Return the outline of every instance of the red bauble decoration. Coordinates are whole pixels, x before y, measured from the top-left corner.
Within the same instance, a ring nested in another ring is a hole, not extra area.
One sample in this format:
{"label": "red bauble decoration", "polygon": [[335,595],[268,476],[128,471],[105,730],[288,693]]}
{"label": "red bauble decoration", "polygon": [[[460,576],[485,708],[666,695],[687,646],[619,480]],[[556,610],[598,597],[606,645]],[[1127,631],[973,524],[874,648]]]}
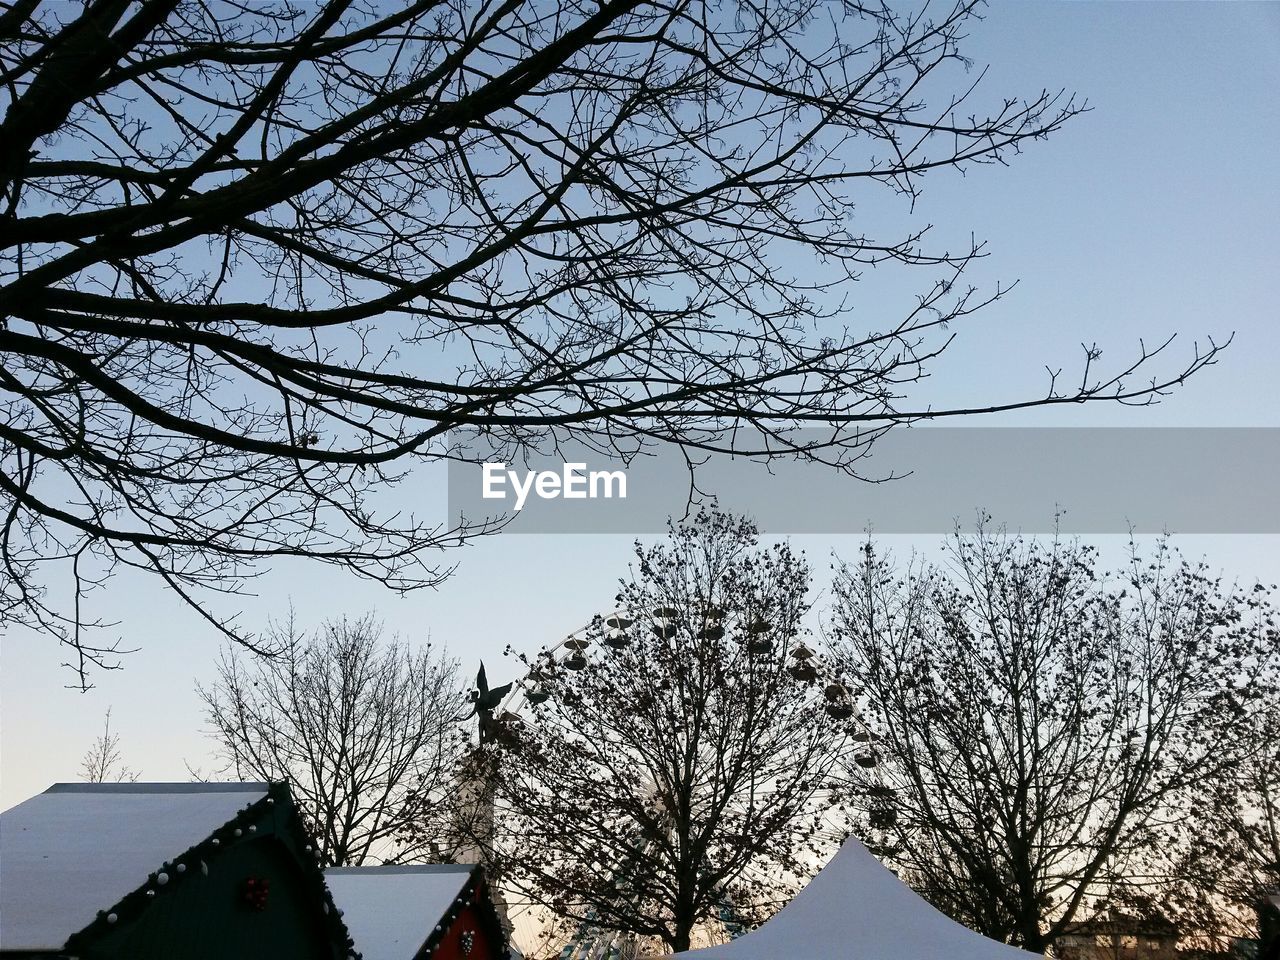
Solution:
{"label": "red bauble decoration", "polygon": [[249,877],[242,884],[242,900],[253,909],[261,911],[266,909],[269,892],[269,883],[265,878],[255,877]]}

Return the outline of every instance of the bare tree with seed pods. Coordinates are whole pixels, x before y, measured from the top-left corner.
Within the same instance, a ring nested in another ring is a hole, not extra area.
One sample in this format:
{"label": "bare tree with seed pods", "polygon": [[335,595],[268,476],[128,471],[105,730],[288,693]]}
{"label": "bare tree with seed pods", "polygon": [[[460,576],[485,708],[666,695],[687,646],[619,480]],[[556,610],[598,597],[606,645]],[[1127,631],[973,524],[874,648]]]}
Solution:
{"label": "bare tree with seed pods", "polygon": [[1183,559],[1163,540],[1146,560],[1134,548],[1129,562],[1113,575],[1099,571],[1094,549],[1076,542],[1027,540],[980,525],[975,534],[951,538],[948,564],[897,568],[868,544],[862,561],[844,567],[837,580],[832,640],[847,683],[860,697],[881,763],[871,772],[852,767],[855,802],[880,821],[864,825],[878,847],[940,908],[986,935],[1041,952],[1074,922],[1114,906],[1174,908],[1175,855],[1187,841],[1222,832],[1206,799],[1274,748],[1250,733],[1277,698],[1277,618],[1268,590],[1238,590]]}
{"label": "bare tree with seed pods", "polygon": [[[463,740],[455,722],[464,705],[456,665],[428,647],[416,651],[400,640],[383,641],[381,626],[371,617],[330,621],[308,638],[290,621],[269,633],[283,652],[274,658],[246,657],[234,649],[222,659],[217,682],[199,690],[222,755],[239,779],[288,782],[318,846],[319,857],[324,866],[439,859],[451,848],[446,809]],[[412,840],[405,833],[408,823],[417,828]]]}
{"label": "bare tree with seed pods", "polygon": [[[909,389],[943,354],[956,324],[1006,291],[973,289],[964,276],[983,244],[947,250],[922,228],[871,236],[854,205],[876,191],[902,196],[904,213],[928,177],[1008,161],[1028,143],[1056,132],[1085,106],[1062,93],[991,97],[960,51],[979,4],[912,5],[614,0],[328,0],[312,3],[205,0],[8,0],[0,5],[0,517],[0,614],[70,643],[77,670],[118,663],[112,644],[97,640],[86,593],[124,567],[151,574],[235,642],[257,645],[219,601],[280,556],[303,556],[406,591],[438,583],[449,571],[438,550],[490,529],[486,524],[441,525],[382,495],[420,464],[473,457],[478,434],[509,458],[568,438],[623,459],[655,444],[757,457],[809,457],[853,473],[868,444],[896,422],[1079,401],[1150,402],[1213,359],[1215,344],[1168,366],[1148,346],[1103,371],[1095,347],[1033,397],[985,396],[958,410],[912,406]],[[853,314],[853,281],[872,264],[920,278],[903,302]]]}
{"label": "bare tree with seed pods", "polygon": [[492,741],[493,821],[491,863],[519,898],[546,907],[562,920],[682,951],[697,931],[723,932],[722,924],[762,920],[802,882],[843,834],[832,815],[830,780],[848,736],[847,721],[834,720],[825,707],[819,657],[802,642],[811,572],[804,560],[784,546],[761,548],[751,523],[711,511],[673,529],[668,542],[637,548],[633,575],[617,597],[619,610],[570,640],[564,660],[533,657],[524,689],[527,709],[503,717]]}

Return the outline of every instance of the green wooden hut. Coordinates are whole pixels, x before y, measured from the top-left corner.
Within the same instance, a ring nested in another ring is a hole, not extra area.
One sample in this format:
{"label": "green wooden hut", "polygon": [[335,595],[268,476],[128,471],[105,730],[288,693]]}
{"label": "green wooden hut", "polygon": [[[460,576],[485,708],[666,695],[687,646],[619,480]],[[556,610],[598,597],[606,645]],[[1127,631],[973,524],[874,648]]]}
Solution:
{"label": "green wooden hut", "polygon": [[0,956],[7,960],[67,958],[98,960],[358,960],[359,956],[326,886],[309,839],[285,785],[181,783],[73,784],[58,784],[0,815]]}

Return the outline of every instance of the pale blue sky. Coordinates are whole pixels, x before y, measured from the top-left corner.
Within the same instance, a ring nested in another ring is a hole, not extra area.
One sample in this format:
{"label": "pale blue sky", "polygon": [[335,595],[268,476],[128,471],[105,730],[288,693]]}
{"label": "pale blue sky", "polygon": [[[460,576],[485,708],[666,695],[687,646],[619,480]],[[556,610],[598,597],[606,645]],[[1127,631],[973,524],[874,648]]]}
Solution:
{"label": "pale blue sky", "polygon": [[[990,241],[992,256],[979,270],[980,279],[1022,280],[1015,294],[968,323],[923,394],[938,402],[1001,400],[1043,389],[1045,364],[1073,366],[1081,339],[1104,344],[1104,359],[1129,356],[1140,336],[1152,342],[1176,330],[1182,339],[1236,332],[1236,343],[1218,363],[1157,408],[1137,410],[1103,406],[1032,412],[984,424],[1280,426],[1280,329],[1275,322],[1280,295],[1280,169],[1280,4],[1036,2],[995,4],[971,33],[967,54],[992,66],[987,82],[993,91],[1067,87],[1087,97],[1094,109],[1045,143],[1035,143],[1009,168],[976,168],[966,177],[931,180],[914,217],[961,239],[971,232]],[[100,674],[86,695],[63,688],[73,677],[58,666],[65,657],[45,639],[10,630],[0,651],[0,806],[6,807],[56,781],[76,778],[80,759],[110,705],[127,762],[149,779],[184,779],[184,761],[210,768],[194,682],[208,676],[219,643],[209,629],[148,580],[120,577],[100,598],[127,645],[139,648],[117,672]],[[495,537],[451,556],[460,570],[440,591],[402,598],[319,567],[296,564],[278,566],[244,605],[246,623],[259,625],[292,602],[303,622],[375,609],[391,631],[444,645],[470,667],[484,656],[495,679],[504,676],[500,652],[508,642],[526,650],[556,641],[608,605],[631,554],[629,536],[525,536]],[[1182,549],[1241,579],[1280,580],[1280,537],[1208,536],[1179,540]],[[796,537],[823,577],[831,549],[851,555],[854,538]],[[443,510],[441,477],[428,470],[410,488],[423,510]],[[933,548],[939,538],[894,538],[894,549]],[[875,311],[875,283],[868,281],[865,308]],[[1120,537],[1101,544],[1115,558]]]}

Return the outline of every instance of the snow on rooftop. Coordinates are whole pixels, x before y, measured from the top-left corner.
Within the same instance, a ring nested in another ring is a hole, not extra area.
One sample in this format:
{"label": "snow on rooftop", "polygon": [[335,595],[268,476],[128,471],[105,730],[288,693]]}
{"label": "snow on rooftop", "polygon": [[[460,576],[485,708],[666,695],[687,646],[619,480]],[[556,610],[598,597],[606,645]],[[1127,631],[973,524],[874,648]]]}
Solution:
{"label": "snow on rooftop", "polygon": [[0,950],[54,950],[62,947],[70,936],[147,880],[148,875],[231,820],[238,812],[267,793],[267,784],[175,784],[153,783],[99,784],[58,784],[0,814]]}
{"label": "snow on rooftop", "polygon": [[862,844],[851,837],[830,862],[785,908],[761,927],[726,944],[688,952],[689,960],[1029,960],[1038,956],[984,937],[947,917],[916,894],[868,852]]}
{"label": "snow on rooftop", "polygon": [[325,880],[357,950],[365,960],[411,960],[466,885],[474,868],[470,865],[437,865],[331,868],[325,871]]}

